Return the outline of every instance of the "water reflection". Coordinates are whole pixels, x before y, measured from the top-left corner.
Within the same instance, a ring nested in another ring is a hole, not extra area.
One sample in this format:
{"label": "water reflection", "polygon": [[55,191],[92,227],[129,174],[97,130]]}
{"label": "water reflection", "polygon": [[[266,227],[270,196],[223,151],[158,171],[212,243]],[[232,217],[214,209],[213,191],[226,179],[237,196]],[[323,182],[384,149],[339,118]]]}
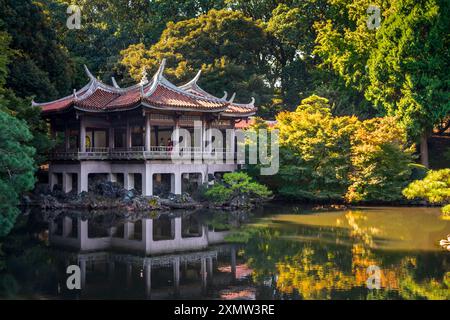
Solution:
{"label": "water reflection", "polygon": [[[0,271],[0,297],[87,299],[167,299],[171,298],[198,299],[450,299],[450,253],[441,247],[439,241],[450,232],[450,222],[439,219],[439,209],[409,208],[370,208],[333,212],[309,213],[290,207],[273,207],[255,216],[251,224],[241,224],[246,215],[221,212],[174,213],[136,218],[110,215],[63,214],[42,224],[31,213],[8,243],[3,243],[3,250],[6,254],[5,271]],[[80,265],[82,273],[82,291],[68,290],[66,268],[72,264]],[[381,290],[369,290],[366,285],[369,275],[366,268],[377,265],[381,271]]]}

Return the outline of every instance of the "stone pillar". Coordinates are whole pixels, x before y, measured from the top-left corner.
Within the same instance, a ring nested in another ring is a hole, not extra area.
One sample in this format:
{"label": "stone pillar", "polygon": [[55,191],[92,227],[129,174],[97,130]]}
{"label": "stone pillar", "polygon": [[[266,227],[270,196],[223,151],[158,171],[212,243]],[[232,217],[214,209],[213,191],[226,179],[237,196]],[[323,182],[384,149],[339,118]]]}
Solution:
{"label": "stone pillar", "polygon": [[145,151],[150,151],[151,145],[151,130],[150,119],[150,115],[148,114],[146,114],[145,123]]}
{"label": "stone pillar", "polygon": [[124,225],[124,239],[131,240],[134,238],[134,223],[130,222],[126,222]]}
{"label": "stone pillar", "polygon": [[78,187],[78,193],[85,192],[89,191],[88,190],[88,173],[86,172],[85,171],[81,165],[80,171],[77,178],[78,180],[77,189]]}
{"label": "stone pillar", "polygon": [[79,138],[80,144],[80,149],[79,147],[80,152],[86,152],[86,131],[85,122],[83,117],[80,117],[80,140]]}
{"label": "stone pillar", "polygon": [[115,147],[115,132],[114,127],[110,127],[109,130],[109,140],[108,145],[109,149],[114,149]]}
{"label": "stone pillar", "polygon": [[79,244],[79,249],[82,250],[85,248],[86,241],[88,240],[88,220],[84,220],[84,221],[80,218],[77,219],[78,229],[77,240]]}
{"label": "stone pillar", "polygon": [[146,254],[151,254],[152,245],[153,239],[153,219],[149,219],[145,218],[147,219],[142,219],[142,240],[144,244]]}
{"label": "stone pillar", "polygon": [[57,174],[53,173],[54,172],[49,171],[49,187],[52,192],[54,187],[57,184],[58,182]]}
{"label": "stone pillar", "polygon": [[146,298],[150,298],[151,296],[151,260],[150,260],[145,264],[144,269],[144,274],[145,286]]}
{"label": "stone pillar", "polygon": [[181,194],[182,192],[182,174],[178,173],[175,173],[171,174],[171,192],[175,194]]}
{"label": "stone pillar", "polygon": [[134,174],[132,173],[124,173],[124,187],[126,190],[130,190],[134,189]]}
{"label": "stone pillar", "polygon": [[173,261],[173,277],[174,277],[173,281],[174,285],[174,291],[176,295],[179,293],[180,275],[180,259],[179,257],[175,257]]}
{"label": "stone pillar", "polygon": [[175,227],[175,239],[177,239],[181,240],[182,238],[182,218],[180,217],[176,217],[175,219],[174,217]]}
{"label": "stone pillar", "polygon": [[71,218],[66,216],[66,217],[63,218],[62,230],[63,228],[62,235],[64,237],[68,237],[71,235],[72,227],[72,220]]}
{"label": "stone pillar", "polygon": [[145,196],[149,196],[153,195],[153,174],[151,171],[150,166],[146,166],[146,168],[145,172],[142,176],[142,194]]}
{"label": "stone pillar", "polygon": [[73,174],[71,173],[63,173],[62,176],[62,188],[63,192],[68,193],[72,191],[72,180]]}

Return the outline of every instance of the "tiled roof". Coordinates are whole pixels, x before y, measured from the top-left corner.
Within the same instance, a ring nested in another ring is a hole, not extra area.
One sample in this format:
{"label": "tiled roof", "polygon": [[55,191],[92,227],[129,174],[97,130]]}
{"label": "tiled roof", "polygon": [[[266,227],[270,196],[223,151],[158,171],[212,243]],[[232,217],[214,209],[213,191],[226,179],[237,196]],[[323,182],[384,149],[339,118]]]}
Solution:
{"label": "tiled roof", "polygon": [[253,103],[247,104],[238,104],[233,102],[234,96],[229,100],[226,100],[226,95],[222,98],[216,97],[201,89],[196,83],[201,72],[190,82],[182,86],[178,87],[169,82],[163,75],[165,62],[164,60],[159,69],[150,82],[145,79],[138,85],[126,88],[119,88],[113,79],[113,87],[103,83],[96,79],[86,67],[86,72],[91,81],[86,86],[69,96],[51,102],[43,103],[37,103],[33,102],[33,105],[41,108],[43,113],[50,113],[68,110],[72,107],[81,110],[91,112],[104,112],[130,109],[140,105],[151,108],[173,110],[201,111],[202,112],[219,112],[225,115],[232,116],[245,116],[253,114],[256,110]]}

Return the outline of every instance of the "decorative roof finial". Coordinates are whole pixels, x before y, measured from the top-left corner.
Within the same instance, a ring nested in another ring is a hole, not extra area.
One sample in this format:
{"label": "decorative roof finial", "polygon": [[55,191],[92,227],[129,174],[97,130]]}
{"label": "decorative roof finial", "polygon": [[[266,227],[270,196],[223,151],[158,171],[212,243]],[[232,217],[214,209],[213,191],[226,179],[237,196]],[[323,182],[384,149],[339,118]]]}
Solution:
{"label": "decorative roof finial", "polygon": [[91,73],[86,65],[84,65],[84,68],[87,75],[90,79],[92,81],[96,81],[96,79],[92,73]]}
{"label": "decorative roof finial", "polygon": [[78,90],[74,89],[73,90],[74,101],[75,100],[79,99],[77,97],[77,93],[76,95],[77,91]]}
{"label": "decorative roof finial", "polygon": [[220,99],[222,100],[226,100],[226,99],[228,95],[227,91],[224,91],[224,96]]}
{"label": "decorative roof finial", "polygon": [[112,83],[114,87],[119,89],[120,87],[117,83],[114,77],[111,77]]}
{"label": "decorative roof finial", "polygon": [[141,72],[141,79],[139,84],[142,86],[143,86],[149,82],[147,78],[147,74],[146,67],[144,66]]}
{"label": "decorative roof finial", "polygon": [[234,103],[233,102],[235,98],[236,94],[235,91],[228,102],[230,103]]}

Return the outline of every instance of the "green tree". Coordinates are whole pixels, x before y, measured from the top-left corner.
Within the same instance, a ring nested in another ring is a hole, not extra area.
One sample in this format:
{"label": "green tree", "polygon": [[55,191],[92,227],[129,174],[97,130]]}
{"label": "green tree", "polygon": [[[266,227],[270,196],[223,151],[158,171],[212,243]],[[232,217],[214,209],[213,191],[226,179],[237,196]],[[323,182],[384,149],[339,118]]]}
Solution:
{"label": "green tree", "polygon": [[414,149],[408,145],[405,132],[396,122],[395,118],[389,117],[377,118],[364,121],[359,124],[351,139],[351,163],[352,169],[350,175],[350,180],[351,184],[348,189],[346,196],[346,200],[351,202],[366,201],[399,201],[402,197],[402,190],[408,183],[411,177],[411,165],[413,161],[412,154]]}
{"label": "green tree", "polygon": [[201,67],[203,73],[199,83],[204,89],[218,96],[223,96],[223,90],[237,93],[237,96],[245,102],[249,101],[253,95],[260,105],[270,100],[270,91],[263,79],[266,72],[266,35],[262,25],[246,17],[240,12],[225,10],[210,10],[209,12],[194,19],[186,20],[175,23],[169,22],[159,41],[148,49],[142,43],[134,45],[123,51],[121,63],[128,69],[131,76],[136,80],[140,79],[143,66],[147,67],[149,71],[156,69],[163,58],[167,58],[168,64],[166,71],[168,77],[179,82],[190,80]]}
{"label": "green tree", "polygon": [[[340,15],[326,21],[315,24],[318,34],[316,41],[317,45],[315,51],[323,60],[323,66],[329,66],[350,85],[360,91],[382,111],[387,114],[398,118],[400,123],[406,128],[409,138],[417,141],[421,135],[421,160],[424,165],[428,166],[427,137],[433,127],[445,120],[450,110],[448,81],[449,57],[449,2],[438,0],[415,1],[411,0],[390,1],[380,0],[375,1],[363,0],[354,1],[346,0],[333,0],[332,4],[339,9]],[[367,27],[368,16],[366,11],[371,4],[380,7],[382,21],[380,27],[374,30]]]}
{"label": "green tree", "polygon": [[341,200],[346,192],[349,185],[348,177],[350,168],[350,160],[351,148],[350,139],[357,123],[356,117],[332,117],[328,100],[317,96],[312,96],[303,100],[295,112],[282,112],[277,116],[280,142],[280,167],[279,174],[273,178],[274,183],[273,187],[283,196],[303,200]]}
{"label": "green tree", "polygon": [[2,138],[0,141],[0,237],[5,236],[12,228],[19,212],[17,206],[19,203],[21,194],[33,188],[34,184],[34,148],[28,145],[32,137],[26,125],[23,121],[18,120],[4,112],[0,110],[0,135]]}
{"label": "green tree", "polygon": [[414,181],[407,186],[403,191],[404,196],[409,199],[422,198],[432,203],[443,204],[447,204],[442,209],[445,218],[450,219],[450,169],[444,169],[440,170],[430,170],[424,179]]}

